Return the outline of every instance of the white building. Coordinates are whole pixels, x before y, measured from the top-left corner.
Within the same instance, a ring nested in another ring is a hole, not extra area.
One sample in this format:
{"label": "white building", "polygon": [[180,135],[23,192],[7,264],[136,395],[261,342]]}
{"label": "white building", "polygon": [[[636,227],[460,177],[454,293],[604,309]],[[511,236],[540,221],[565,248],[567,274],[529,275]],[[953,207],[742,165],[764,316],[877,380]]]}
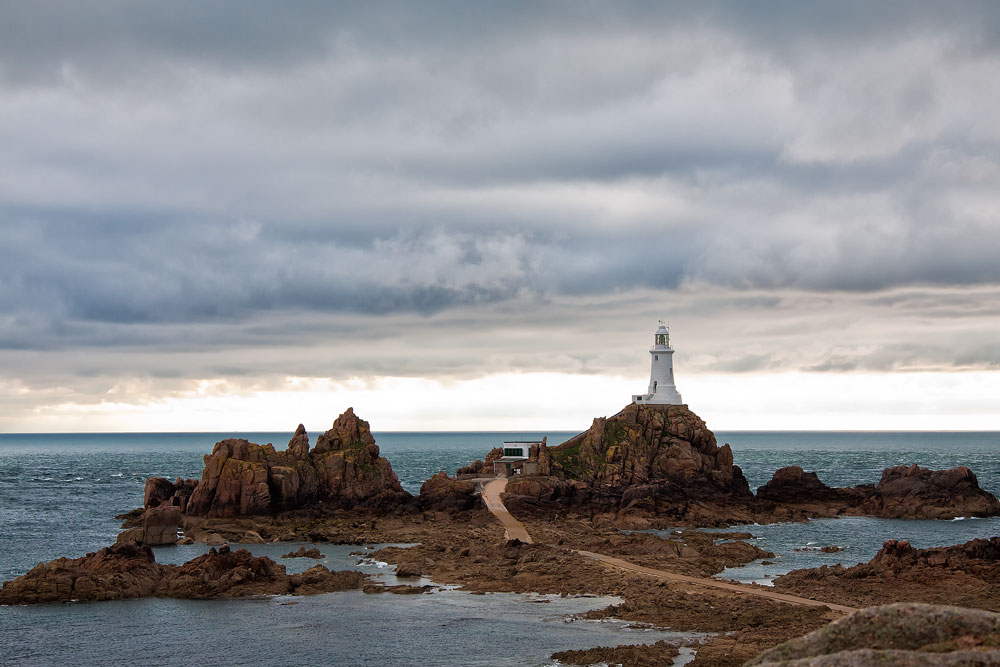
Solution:
{"label": "white building", "polygon": [[519,474],[528,475],[534,475],[538,473],[538,465],[537,456],[533,461],[530,454],[532,446],[540,446],[542,442],[528,441],[509,441],[502,444],[504,455],[494,461],[494,474],[508,476]]}
{"label": "white building", "polygon": [[672,358],[674,350],[670,345],[668,329],[663,321],[659,321],[659,326],[654,335],[654,344],[649,351],[651,356],[651,372],[648,393],[632,396],[632,402],[637,403],[667,405],[679,405],[684,403],[676,388],[674,381]]}

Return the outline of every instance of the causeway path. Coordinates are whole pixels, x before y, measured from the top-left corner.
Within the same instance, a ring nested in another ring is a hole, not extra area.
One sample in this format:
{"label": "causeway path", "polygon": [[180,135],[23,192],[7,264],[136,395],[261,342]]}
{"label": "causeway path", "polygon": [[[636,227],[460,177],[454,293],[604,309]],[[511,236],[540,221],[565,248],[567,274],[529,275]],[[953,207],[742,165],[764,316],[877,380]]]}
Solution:
{"label": "causeway path", "polygon": [[651,568],[631,563],[622,559],[597,553],[580,550],[575,550],[578,554],[616,568],[635,573],[675,582],[708,587],[757,596],[788,603],[807,606],[822,606],[838,612],[850,613],[858,610],[855,608],[827,602],[818,601],[765,589],[736,583],[731,583],[711,578],[694,577]]}
{"label": "causeway path", "polygon": [[[791,604],[826,607],[837,612],[850,613],[858,610],[852,607],[785,594],[759,587],[727,582],[711,578],[695,577],[642,566],[622,559],[602,554],[580,550],[574,550],[580,555],[621,570],[687,585],[702,586],[761,597]],[[500,495],[505,489],[508,480],[505,476],[488,481],[483,485],[482,496],[489,511],[500,520],[505,529],[507,539],[517,539],[525,543],[534,543],[524,526],[511,515],[502,502]]]}
{"label": "causeway path", "polygon": [[523,525],[511,515],[502,502],[500,495],[506,487],[508,480],[505,476],[491,480],[483,484],[482,497],[489,511],[494,514],[504,527],[507,539],[517,539],[524,543],[533,543],[532,539]]}

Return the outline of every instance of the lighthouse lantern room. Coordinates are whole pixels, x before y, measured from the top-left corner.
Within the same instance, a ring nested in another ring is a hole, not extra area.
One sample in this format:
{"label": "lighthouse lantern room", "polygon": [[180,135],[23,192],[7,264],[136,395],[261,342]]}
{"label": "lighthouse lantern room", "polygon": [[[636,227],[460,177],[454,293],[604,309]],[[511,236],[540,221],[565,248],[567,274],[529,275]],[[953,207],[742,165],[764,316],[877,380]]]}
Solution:
{"label": "lighthouse lantern room", "polygon": [[654,344],[649,351],[651,356],[651,372],[648,393],[632,396],[633,403],[669,405],[679,405],[684,403],[675,386],[673,373],[672,358],[674,350],[670,345],[669,336],[669,331],[662,319],[654,335]]}

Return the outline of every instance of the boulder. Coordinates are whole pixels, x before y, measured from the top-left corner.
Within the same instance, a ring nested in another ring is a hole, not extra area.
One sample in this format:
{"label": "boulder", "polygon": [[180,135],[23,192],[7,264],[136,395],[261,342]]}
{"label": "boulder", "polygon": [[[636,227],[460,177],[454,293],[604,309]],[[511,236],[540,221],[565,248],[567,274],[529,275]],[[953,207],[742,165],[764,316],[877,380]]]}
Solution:
{"label": "boulder", "polygon": [[981,610],[950,606],[907,603],[901,603],[862,609],[810,633],[771,648],[746,664],[750,666],[845,667],[857,665],[1000,665],[1000,651],[997,647],[1000,639],[1000,614]]}
{"label": "boulder", "polygon": [[145,508],[156,507],[170,499],[174,493],[174,484],[165,478],[159,477],[153,477],[146,480],[144,488],[144,499],[143,504]]}
{"label": "boulder", "polygon": [[145,544],[153,546],[158,545],[175,544],[177,540],[177,535],[181,525],[181,510],[179,506],[167,505],[161,505],[146,509],[143,525],[141,541]]}
{"label": "boulder", "polygon": [[417,501],[421,509],[425,511],[430,510],[436,511],[455,512],[469,510],[478,506],[478,499],[474,482],[454,479],[448,476],[444,471],[440,471],[422,484]]}

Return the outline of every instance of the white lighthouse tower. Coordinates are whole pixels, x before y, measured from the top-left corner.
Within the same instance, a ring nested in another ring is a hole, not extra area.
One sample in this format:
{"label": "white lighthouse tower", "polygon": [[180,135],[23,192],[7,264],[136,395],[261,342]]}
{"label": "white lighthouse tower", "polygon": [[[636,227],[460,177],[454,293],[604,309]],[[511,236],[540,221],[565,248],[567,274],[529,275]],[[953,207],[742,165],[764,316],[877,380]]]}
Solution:
{"label": "white lighthouse tower", "polygon": [[674,381],[672,358],[674,350],[670,345],[668,328],[661,319],[659,326],[654,335],[654,344],[649,350],[651,357],[651,372],[648,393],[632,396],[633,403],[666,405],[679,405],[684,403],[676,388]]}

